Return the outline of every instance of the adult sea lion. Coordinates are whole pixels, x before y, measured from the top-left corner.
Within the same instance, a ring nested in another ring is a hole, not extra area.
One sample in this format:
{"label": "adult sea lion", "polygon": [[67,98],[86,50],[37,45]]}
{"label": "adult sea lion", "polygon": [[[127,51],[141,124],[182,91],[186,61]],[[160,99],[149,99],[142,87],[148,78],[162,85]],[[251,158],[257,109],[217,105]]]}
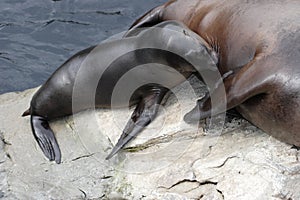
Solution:
{"label": "adult sea lion", "polygon": [[[31,125],[34,136],[45,156],[51,161],[61,162],[61,152],[53,132],[50,127],[48,121],[72,114],[87,109],[95,107],[112,107],[111,100],[114,88],[118,81],[125,73],[133,71],[132,78],[129,84],[124,87],[123,93],[133,93],[128,103],[128,99],[122,99],[122,93],[118,99],[114,106],[118,106],[137,105],[130,119],[127,124],[119,141],[107,158],[111,157],[118,151],[146,126],[152,121],[156,114],[163,98],[169,89],[179,84],[192,74],[204,70],[218,71],[214,63],[217,61],[216,54],[203,39],[179,22],[170,21],[161,23],[153,27],[129,33],[126,38],[101,44],[84,50],[74,55],[58,68],[46,82],[35,94],[31,100],[30,107],[22,116],[31,115]],[[155,67],[150,67],[132,70],[137,67],[149,63]],[[129,88],[130,83],[135,83],[135,85]]]}
{"label": "adult sea lion", "polygon": [[[220,98],[219,103],[225,100],[227,101],[227,109],[235,108],[249,121],[269,134],[280,140],[300,147],[300,41],[300,0],[262,0],[258,1],[238,0],[233,1],[219,0],[171,0],[163,5],[153,9],[136,21],[131,27],[131,31],[136,28],[152,26],[159,22],[169,20],[177,20],[182,22],[208,42],[211,47],[218,53],[218,68],[221,74],[230,73],[223,81],[226,92],[226,99]],[[226,111],[219,107],[217,102],[212,109],[211,99],[217,99],[221,96],[218,87],[210,94],[197,102],[197,106],[185,116],[185,121],[190,122],[208,117]]]}

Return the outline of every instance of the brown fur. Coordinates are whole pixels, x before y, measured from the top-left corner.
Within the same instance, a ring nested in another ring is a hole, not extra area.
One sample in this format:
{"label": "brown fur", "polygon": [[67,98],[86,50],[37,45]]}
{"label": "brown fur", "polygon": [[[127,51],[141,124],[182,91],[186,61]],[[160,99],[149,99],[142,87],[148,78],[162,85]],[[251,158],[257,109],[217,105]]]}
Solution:
{"label": "brown fur", "polygon": [[[234,1],[222,0],[173,0],[155,9],[144,16],[134,23],[134,27],[142,27],[146,18],[153,23],[168,20],[177,20],[184,23],[208,42],[210,46],[219,53],[219,63],[218,67],[221,75],[233,70],[232,75],[224,79],[224,83],[227,99],[227,108],[236,108],[245,118],[271,135],[285,142],[295,145],[300,147],[300,43],[300,0],[262,0],[258,1],[238,0]],[[201,113],[199,118],[206,118],[211,112],[211,98],[207,98],[199,107]],[[218,88],[211,95],[211,97],[219,97]],[[156,15],[154,19],[149,14]]]}

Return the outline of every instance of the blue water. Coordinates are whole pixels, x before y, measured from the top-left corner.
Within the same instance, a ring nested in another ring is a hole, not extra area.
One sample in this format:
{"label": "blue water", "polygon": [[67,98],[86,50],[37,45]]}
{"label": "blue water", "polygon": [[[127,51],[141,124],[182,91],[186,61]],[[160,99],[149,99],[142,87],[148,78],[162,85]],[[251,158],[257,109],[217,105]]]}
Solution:
{"label": "blue water", "polygon": [[0,0],[0,7],[0,94],[12,91],[20,91],[40,85],[69,57],[78,51],[95,44],[113,35],[125,30],[142,14],[153,7],[161,4],[167,0],[45,0],[41,1],[33,0]]}

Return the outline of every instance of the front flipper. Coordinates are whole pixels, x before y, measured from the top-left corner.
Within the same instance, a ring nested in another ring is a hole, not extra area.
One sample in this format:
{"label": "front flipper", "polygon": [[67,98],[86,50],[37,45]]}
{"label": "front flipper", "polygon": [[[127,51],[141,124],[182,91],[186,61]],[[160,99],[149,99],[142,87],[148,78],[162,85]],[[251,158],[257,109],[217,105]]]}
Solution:
{"label": "front flipper", "polygon": [[146,127],[155,118],[162,100],[166,93],[167,93],[168,89],[163,87],[154,87],[149,90],[144,92],[145,94],[142,98],[142,99],[138,104],[135,109],[132,115],[123,131],[123,132],[118,141],[111,152],[105,159],[109,159],[115,155],[119,151],[132,139]]}
{"label": "front flipper", "polygon": [[[248,99],[257,95],[265,93],[269,90],[272,83],[274,77],[270,76],[269,71],[267,70],[261,70],[261,67],[265,65],[266,60],[258,56],[248,64],[243,67],[235,73],[231,73],[223,77],[223,84],[217,83],[217,87],[214,89],[210,95],[207,93],[204,98],[197,101],[197,106],[184,116],[184,121],[190,123],[206,118],[210,116],[214,116],[239,105],[246,101]],[[214,102],[212,105],[212,101]]]}
{"label": "front flipper", "polygon": [[31,125],[34,136],[44,154],[50,161],[55,161],[58,165],[61,161],[61,154],[60,149],[57,142],[54,134],[49,125],[47,120],[43,117],[31,115]]}

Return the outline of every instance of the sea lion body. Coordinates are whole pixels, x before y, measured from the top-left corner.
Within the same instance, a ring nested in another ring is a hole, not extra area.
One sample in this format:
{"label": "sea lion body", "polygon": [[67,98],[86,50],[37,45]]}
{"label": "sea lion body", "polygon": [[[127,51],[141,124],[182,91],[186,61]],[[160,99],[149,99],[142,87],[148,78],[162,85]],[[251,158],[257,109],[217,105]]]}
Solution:
{"label": "sea lion body", "polygon": [[[122,39],[101,44],[84,50],[74,55],[55,71],[52,75],[35,94],[32,98],[29,111],[23,114],[31,114],[31,125],[35,138],[46,156],[50,160],[54,160],[59,164],[61,159],[59,147],[53,133],[47,121],[74,114],[83,110],[96,107],[100,108],[112,106],[112,98],[115,87],[120,79],[127,73],[132,72],[129,80],[123,87],[122,91],[119,91],[118,98],[115,98],[114,107],[122,107],[138,104],[122,135],[120,140],[109,157],[113,156],[117,152],[131,139],[153,120],[156,114],[160,103],[167,92],[173,87],[185,81],[187,77],[199,70],[210,70],[217,71],[214,61],[214,52],[203,39],[180,23],[170,21],[162,23],[150,28],[140,30]],[[189,60],[195,60],[195,54],[197,54],[195,62],[198,68],[192,64]],[[123,98],[123,96],[134,94],[129,98]],[[142,67],[150,63],[151,66]]]}
{"label": "sea lion body", "polygon": [[269,0],[255,1],[239,0],[235,1],[215,0],[173,0],[152,10],[139,19],[133,24],[132,28],[154,25],[157,22],[168,20],[177,20],[182,22],[208,42],[210,46],[218,52],[219,61],[218,68],[221,74],[231,73],[232,74],[223,80],[226,92],[226,99],[222,98],[217,88],[206,98],[199,100],[198,105],[189,113],[185,117],[185,121],[190,122],[223,112],[216,104],[212,111],[210,100],[216,97],[227,101],[227,109],[236,108],[248,120],[271,135],[287,143],[300,146],[300,49],[300,2],[296,0]]}

